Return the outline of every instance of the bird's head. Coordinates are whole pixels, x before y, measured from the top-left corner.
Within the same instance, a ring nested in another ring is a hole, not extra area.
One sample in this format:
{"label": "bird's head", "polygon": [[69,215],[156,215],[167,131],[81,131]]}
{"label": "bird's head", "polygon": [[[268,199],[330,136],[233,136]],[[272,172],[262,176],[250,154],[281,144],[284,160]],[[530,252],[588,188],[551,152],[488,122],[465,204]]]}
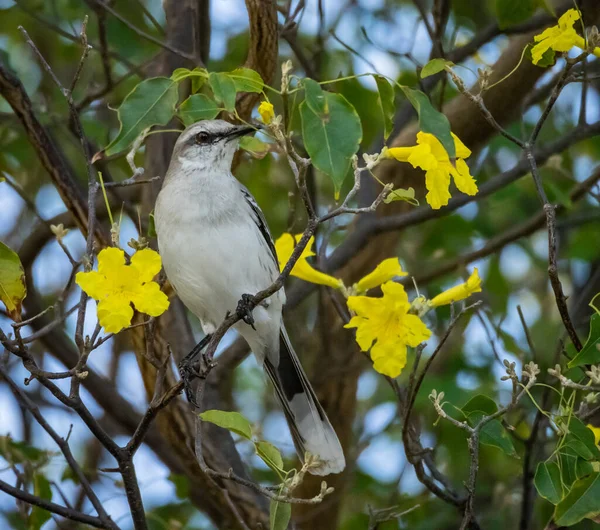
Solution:
{"label": "bird's head", "polygon": [[234,125],[223,120],[204,120],[187,127],[180,135],[174,147],[173,158],[180,163],[189,167],[208,168],[214,170],[223,169],[228,171],[231,167],[233,157],[238,147],[240,137],[254,132],[255,128],[244,125]]}

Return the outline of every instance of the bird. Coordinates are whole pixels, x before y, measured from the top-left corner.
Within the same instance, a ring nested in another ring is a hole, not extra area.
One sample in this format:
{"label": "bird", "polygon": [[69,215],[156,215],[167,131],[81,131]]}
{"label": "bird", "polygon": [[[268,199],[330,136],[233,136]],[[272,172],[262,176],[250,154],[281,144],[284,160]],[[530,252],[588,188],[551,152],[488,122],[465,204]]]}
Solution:
{"label": "bird", "polygon": [[[199,319],[205,338],[198,346],[204,345],[227,315],[236,311],[241,300],[270,286],[277,278],[280,270],[275,246],[262,210],[248,189],[233,176],[231,169],[234,155],[238,148],[240,138],[256,131],[254,127],[238,125],[217,119],[200,121],[187,127],[177,139],[163,184],[156,201],[154,215],[158,246],[167,278],[184,305]],[[341,444],[303,369],[287,334],[282,315],[285,302],[285,292],[282,288],[253,309],[250,320],[239,320],[234,327],[246,341],[273,384],[289,427],[295,447],[302,463],[308,450],[315,461],[308,469],[310,473],[323,476],[343,472],[345,459]],[[190,355],[197,353],[197,347]]]}

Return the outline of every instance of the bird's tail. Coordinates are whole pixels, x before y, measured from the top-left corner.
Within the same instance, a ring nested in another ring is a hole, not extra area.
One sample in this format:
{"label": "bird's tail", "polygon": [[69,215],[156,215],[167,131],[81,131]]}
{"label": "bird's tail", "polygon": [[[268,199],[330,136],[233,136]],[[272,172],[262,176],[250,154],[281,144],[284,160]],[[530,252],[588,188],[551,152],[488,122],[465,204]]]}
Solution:
{"label": "bird's tail", "polygon": [[278,397],[282,405],[292,436],[297,451],[302,462],[306,451],[318,457],[321,465],[308,471],[316,475],[326,475],[334,473],[339,473],[345,468],[345,460],[342,448],[337,436],[315,394],[303,370],[290,342],[283,325],[280,334],[280,341],[279,355],[265,355],[264,366],[266,372],[273,383]]}

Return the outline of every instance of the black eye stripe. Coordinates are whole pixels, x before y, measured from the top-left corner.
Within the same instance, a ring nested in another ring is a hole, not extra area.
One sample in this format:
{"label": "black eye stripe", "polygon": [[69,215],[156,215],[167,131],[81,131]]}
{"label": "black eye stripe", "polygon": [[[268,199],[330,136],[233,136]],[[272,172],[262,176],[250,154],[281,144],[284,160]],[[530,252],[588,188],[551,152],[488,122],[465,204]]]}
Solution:
{"label": "black eye stripe", "polygon": [[[205,131],[200,131],[199,133],[193,134],[188,142],[192,145],[206,145],[213,144],[217,142],[228,135],[220,133],[209,133]],[[198,137],[201,135],[206,135],[206,138],[201,140],[200,141]]]}

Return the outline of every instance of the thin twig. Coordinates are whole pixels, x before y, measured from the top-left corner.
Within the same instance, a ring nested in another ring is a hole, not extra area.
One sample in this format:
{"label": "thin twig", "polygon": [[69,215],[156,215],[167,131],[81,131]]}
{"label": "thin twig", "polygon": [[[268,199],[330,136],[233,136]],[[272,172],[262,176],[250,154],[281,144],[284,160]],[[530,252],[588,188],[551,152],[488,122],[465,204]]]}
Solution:
{"label": "thin twig", "polygon": [[198,66],[203,66],[200,58],[178,49],[165,42],[150,35],[139,28],[130,22],[113,8],[108,5],[104,0],[90,0],[90,2],[108,12],[140,37],[176,55],[189,61]]}
{"label": "thin twig", "polygon": [[96,528],[107,529],[111,529],[116,527],[106,525],[100,518],[88,515],[79,511],[63,506],[57,504],[34,495],[28,492],[12,486],[4,481],[0,479],[0,491],[29,504],[34,505],[65,518],[86,524]]}
{"label": "thin twig", "polygon": [[103,524],[106,528],[117,529],[119,528],[111,519],[105,510],[101,502],[93,490],[89,481],[81,468],[75,459],[66,440],[59,435],[45,419],[36,404],[32,401],[28,395],[19,388],[6,372],[4,368],[0,367],[0,377],[10,386],[11,390],[20,403],[29,411],[39,424],[55,442],[63,454],[67,462],[74,473]]}

